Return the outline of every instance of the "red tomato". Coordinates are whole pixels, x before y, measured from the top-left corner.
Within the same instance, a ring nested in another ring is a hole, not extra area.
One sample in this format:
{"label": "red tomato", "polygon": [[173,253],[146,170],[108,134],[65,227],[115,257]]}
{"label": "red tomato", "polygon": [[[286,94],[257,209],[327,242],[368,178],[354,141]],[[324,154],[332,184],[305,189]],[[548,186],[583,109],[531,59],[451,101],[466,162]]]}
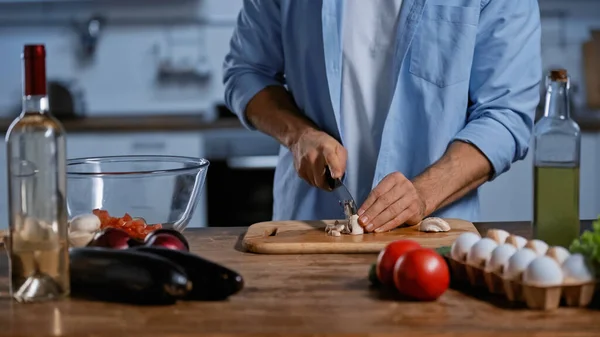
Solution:
{"label": "red tomato", "polygon": [[393,274],[394,278],[394,283],[398,291],[405,296],[422,301],[433,301],[440,297],[447,289],[450,283],[450,276],[449,269],[444,259],[438,253],[431,249],[422,248],[414,250],[408,252],[399,258],[395,265]]}
{"label": "red tomato", "polygon": [[380,253],[377,260],[376,271],[377,277],[383,285],[392,286],[394,285],[394,278],[393,274],[395,265],[398,258],[407,252],[416,249],[421,248],[420,244],[412,240],[397,240],[387,245]]}

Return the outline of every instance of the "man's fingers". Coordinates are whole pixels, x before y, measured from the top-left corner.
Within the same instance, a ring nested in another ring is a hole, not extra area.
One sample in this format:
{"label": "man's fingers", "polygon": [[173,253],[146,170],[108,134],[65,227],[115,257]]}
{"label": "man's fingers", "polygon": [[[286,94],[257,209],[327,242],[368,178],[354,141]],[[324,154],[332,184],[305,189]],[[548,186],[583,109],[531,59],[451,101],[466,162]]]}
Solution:
{"label": "man's fingers", "polygon": [[325,150],[323,154],[324,154],[325,163],[329,166],[331,172],[332,178],[341,178],[345,170],[346,162],[346,153],[345,149],[341,146],[337,146],[334,148],[329,150]]}
{"label": "man's fingers", "polygon": [[[358,215],[360,216],[364,214],[376,201],[380,197],[391,190],[394,186],[396,184],[395,180],[390,178],[390,175],[388,175],[371,191],[366,199],[360,207],[358,211]],[[362,217],[358,220],[362,223],[365,223],[369,220]]]}
{"label": "man's fingers", "polygon": [[376,233],[386,232],[398,227],[404,224],[409,217],[411,216],[411,211],[408,207],[406,209],[396,216],[394,217],[383,225],[376,229],[375,230]]}
{"label": "man's fingers", "polygon": [[318,156],[313,164],[311,163],[312,174],[315,186],[325,190],[329,190],[329,187],[326,181],[325,176],[325,160],[322,156]]}
{"label": "man's fingers", "polygon": [[317,157],[315,156],[307,156],[302,158],[297,168],[298,176],[312,186],[318,187],[313,173],[314,162],[316,161]]}
{"label": "man's fingers", "polygon": [[[359,220],[359,224],[364,227],[371,225],[376,224],[374,221],[379,218],[380,214],[386,210],[390,206],[397,202],[402,198],[404,193],[401,187],[397,185],[393,185],[391,189],[377,198],[375,202],[360,216]],[[387,221],[378,223],[377,224],[381,225]]]}
{"label": "man's fingers", "polygon": [[391,204],[374,217],[369,222],[372,227],[367,230],[372,231],[386,224],[407,209],[411,203],[411,198],[405,195],[405,191],[402,190],[400,198],[395,202]]}

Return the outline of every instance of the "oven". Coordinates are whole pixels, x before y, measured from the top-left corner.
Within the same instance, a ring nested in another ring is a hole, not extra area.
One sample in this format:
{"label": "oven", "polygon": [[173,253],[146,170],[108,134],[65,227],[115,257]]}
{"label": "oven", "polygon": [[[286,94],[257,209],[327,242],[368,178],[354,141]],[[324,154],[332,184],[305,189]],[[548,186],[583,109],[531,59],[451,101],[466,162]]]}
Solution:
{"label": "oven", "polygon": [[227,227],[248,226],[258,222],[270,221],[272,217],[273,197],[273,183],[275,168],[278,160],[279,144],[273,139],[263,134],[243,129],[213,131],[205,136],[206,158],[210,161],[210,165],[205,184],[207,223],[207,227]]}

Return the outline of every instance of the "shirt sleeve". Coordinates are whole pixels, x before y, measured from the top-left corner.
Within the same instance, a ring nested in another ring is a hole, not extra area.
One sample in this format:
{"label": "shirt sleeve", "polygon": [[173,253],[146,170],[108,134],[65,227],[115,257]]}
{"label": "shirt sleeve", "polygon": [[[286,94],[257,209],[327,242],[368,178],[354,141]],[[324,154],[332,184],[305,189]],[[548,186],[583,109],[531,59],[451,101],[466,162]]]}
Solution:
{"label": "shirt sleeve", "polygon": [[224,98],[226,106],[235,113],[246,128],[253,130],[255,129],[247,119],[245,113],[247,104],[256,94],[267,86],[283,84],[282,76],[284,65],[281,39],[280,10],[280,0],[244,0],[242,8],[238,16],[237,23],[230,41],[230,49],[225,58],[223,68]]}
{"label": "shirt sleeve", "polygon": [[527,154],[534,121],[535,111],[540,99],[539,85],[542,79],[540,14],[537,0],[487,0],[481,11],[473,63],[470,80],[469,95],[471,104],[469,108],[466,126],[455,136],[455,140],[461,140],[476,146],[489,160],[493,168],[492,180],[508,170],[515,161],[522,160]]}

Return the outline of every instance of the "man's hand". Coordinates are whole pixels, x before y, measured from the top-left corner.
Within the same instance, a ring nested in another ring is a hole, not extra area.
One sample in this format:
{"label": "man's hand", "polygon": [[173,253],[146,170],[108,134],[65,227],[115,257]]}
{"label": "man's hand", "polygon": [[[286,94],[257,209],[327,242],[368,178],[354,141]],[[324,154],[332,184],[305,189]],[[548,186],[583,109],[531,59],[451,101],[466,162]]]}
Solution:
{"label": "man's hand", "polygon": [[425,202],[411,181],[399,172],[395,172],[388,175],[374,188],[358,211],[359,219],[359,224],[364,227],[367,232],[381,232],[391,230],[403,224],[415,225],[421,221],[425,215],[426,209]]}
{"label": "man's hand", "polygon": [[295,168],[299,176],[311,185],[326,190],[330,190],[325,180],[325,167],[329,166],[333,178],[338,178],[342,176],[346,169],[347,153],[346,149],[334,138],[325,132],[314,129],[309,129],[300,135],[300,137],[289,147],[293,155]]}

